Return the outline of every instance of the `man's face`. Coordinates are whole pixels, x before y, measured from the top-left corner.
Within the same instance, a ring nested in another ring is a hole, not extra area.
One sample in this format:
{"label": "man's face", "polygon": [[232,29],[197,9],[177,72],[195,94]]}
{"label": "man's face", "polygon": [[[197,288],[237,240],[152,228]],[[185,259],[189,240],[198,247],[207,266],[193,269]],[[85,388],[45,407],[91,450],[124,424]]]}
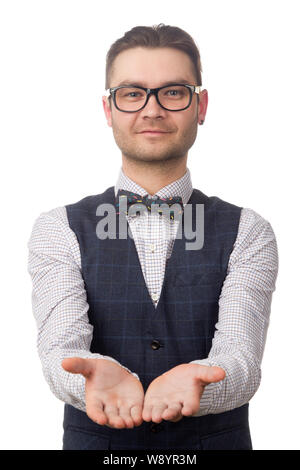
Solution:
{"label": "man's face", "polygon": [[[111,109],[106,97],[103,97],[103,105],[108,124],[112,127],[115,140],[122,153],[127,159],[142,162],[160,162],[172,159],[180,159],[187,158],[187,152],[196,140],[199,120],[204,120],[207,106],[207,90],[201,90],[199,106],[197,102],[197,95],[193,94],[192,102],[189,108],[177,112],[168,111],[159,106],[154,95],[151,95],[147,104],[143,109],[134,113],[125,113],[116,109],[111,99]],[[110,87],[118,86],[122,84],[133,84],[149,88],[154,88],[162,86],[171,81],[175,83],[185,83],[197,85],[192,63],[188,55],[181,51],[170,48],[149,49],[138,47],[121,52],[114,61]],[[151,129],[165,131],[160,134],[148,134],[143,131]]]}

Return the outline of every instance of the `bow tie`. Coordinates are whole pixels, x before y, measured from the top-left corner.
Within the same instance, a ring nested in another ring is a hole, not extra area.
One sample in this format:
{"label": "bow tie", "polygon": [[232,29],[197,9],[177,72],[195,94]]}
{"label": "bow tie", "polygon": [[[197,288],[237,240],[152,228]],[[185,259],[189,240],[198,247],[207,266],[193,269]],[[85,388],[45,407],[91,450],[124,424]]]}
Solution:
{"label": "bow tie", "polygon": [[[183,202],[181,196],[175,196],[163,198],[157,197],[156,199],[150,198],[147,196],[142,196],[136,193],[130,191],[119,189],[116,198],[116,206],[119,211],[117,213],[118,215],[124,206],[125,213],[128,214],[128,210],[131,205],[136,204],[136,209],[143,209],[147,208],[150,213],[154,209],[150,206],[155,205],[167,204],[170,208],[174,204],[180,204],[181,208],[176,212],[179,216],[183,211]],[[169,219],[169,213],[172,220],[174,219],[174,210],[164,212],[161,208],[157,208],[157,211],[160,215],[165,214]],[[126,199],[127,196],[127,208],[125,203],[121,200],[122,198]],[[121,209],[120,204],[123,204]]]}

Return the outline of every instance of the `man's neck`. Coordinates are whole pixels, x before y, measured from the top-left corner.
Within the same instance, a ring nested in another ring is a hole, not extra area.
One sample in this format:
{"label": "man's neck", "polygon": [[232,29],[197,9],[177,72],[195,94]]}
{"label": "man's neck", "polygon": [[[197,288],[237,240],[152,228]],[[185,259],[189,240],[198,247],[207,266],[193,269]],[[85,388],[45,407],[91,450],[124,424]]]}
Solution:
{"label": "man's neck", "polygon": [[123,157],[122,169],[125,175],[140,186],[144,188],[149,195],[153,195],[159,191],[162,188],[181,178],[187,172],[186,158],[176,162],[173,164],[169,162],[165,162],[165,165],[141,164],[137,164],[127,160]]}

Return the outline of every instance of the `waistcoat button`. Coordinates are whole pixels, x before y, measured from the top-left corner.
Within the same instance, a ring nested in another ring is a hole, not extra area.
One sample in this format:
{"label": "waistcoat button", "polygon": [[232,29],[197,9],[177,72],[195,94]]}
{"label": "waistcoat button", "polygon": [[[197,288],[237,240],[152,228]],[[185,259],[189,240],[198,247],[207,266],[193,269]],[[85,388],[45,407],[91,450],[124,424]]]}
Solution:
{"label": "waistcoat button", "polygon": [[163,430],[163,425],[160,423],[151,423],[150,428],[153,433],[157,433]]}
{"label": "waistcoat button", "polygon": [[159,349],[161,346],[162,345],[158,342],[160,341],[154,340],[153,340],[151,344],[152,349],[155,350]]}

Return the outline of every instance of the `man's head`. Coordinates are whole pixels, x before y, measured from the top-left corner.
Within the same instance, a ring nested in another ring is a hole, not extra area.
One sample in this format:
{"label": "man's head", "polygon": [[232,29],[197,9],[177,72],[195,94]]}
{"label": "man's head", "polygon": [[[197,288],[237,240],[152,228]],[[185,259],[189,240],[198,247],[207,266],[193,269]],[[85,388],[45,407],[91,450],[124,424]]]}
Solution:
{"label": "man's head", "polygon": [[[117,40],[111,47],[107,54],[106,69],[106,89],[122,85],[137,85],[147,88],[154,88],[161,87],[169,83],[184,83],[197,86],[201,85],[201,68],[200,55],[197,47],[192,38],[184,31],[179,28],[161,24],[153,27],[136,27],[125,33],[124,37]],[[198,126],[205,117],[207,106],[207,90],[201,90],[200,94],[192,93],[190,107],[180,111],[170,111],[162,108],[157,101],[155,96],[151,95],[145,107],[138,111],[129,113],[118,110],[113,103],[112,95],[108,97],[103,96],[103,104],[108,124],[112,127],[114,136],[124,158],[136,163],[144,163],[159,164],[171,160],[186,160],[188,151],[196,139]],[[162,134],[145,134],[145,130],[162,130]],[[174,96],[177,92],[165,90],[170,95]]]}

